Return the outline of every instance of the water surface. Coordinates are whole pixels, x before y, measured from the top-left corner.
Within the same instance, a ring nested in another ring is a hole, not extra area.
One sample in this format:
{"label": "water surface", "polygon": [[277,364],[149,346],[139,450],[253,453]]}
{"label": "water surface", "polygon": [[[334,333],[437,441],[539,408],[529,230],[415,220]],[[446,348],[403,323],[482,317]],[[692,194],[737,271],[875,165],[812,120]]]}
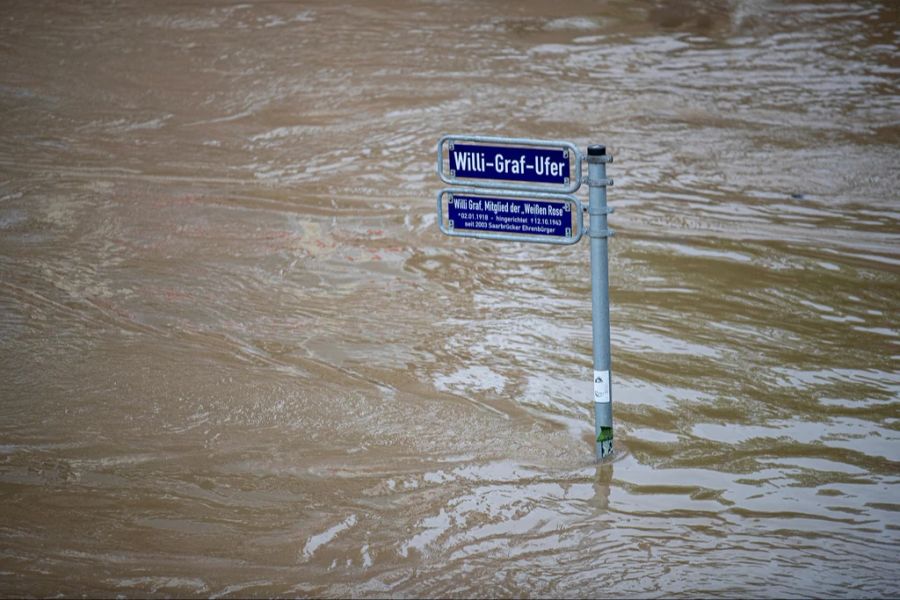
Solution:
{"label": "water surface", "polygon": [[[900,330],[900,169],[900,13],[893,2],[459,2],[381,0],[356,3],[6,2],[0,18],[0,544],[0,595],[129,596],[895,596],[900,582]],[[527,136],[606,144],[614,156],[610,254],[616,459],[598,466],[592,456],[590,279],[587,244],[563,248],[447,238],[435,224],[434,145],[445,132]]]}

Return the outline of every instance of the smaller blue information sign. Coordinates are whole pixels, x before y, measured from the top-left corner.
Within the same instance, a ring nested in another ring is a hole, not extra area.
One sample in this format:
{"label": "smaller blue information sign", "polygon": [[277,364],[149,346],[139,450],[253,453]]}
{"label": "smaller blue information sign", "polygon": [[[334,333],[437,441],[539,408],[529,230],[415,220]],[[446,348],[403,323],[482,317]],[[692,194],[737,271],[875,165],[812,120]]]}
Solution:
{"label": "smaller blue information sign", "polygon": [[524,199],[486,197],[453,193],[448,204],[448,228],[452,230],[465,230],[503,234],[533,235],[571,238],[573,229],[572,205],[567,202]]}
{"label": "smaller blue information sign", "polygon": [[511,181],[569,185],[570,180],[569,151],[563,148],[551,148],[496,146],[454,143],[449,148],[450,176],[456,178],[491,179]]}

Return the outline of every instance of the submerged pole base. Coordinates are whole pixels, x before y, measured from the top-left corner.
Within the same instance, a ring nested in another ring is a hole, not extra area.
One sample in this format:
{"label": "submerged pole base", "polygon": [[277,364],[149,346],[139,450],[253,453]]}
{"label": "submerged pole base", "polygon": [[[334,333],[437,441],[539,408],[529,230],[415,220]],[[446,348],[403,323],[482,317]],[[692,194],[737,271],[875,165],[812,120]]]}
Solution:
{"label": "submerged pole base", "polygon": [[598,460],[602,460],[610,456],[613,451],[613,432],[612,427],[602,427],[596,441],[596,455]]}

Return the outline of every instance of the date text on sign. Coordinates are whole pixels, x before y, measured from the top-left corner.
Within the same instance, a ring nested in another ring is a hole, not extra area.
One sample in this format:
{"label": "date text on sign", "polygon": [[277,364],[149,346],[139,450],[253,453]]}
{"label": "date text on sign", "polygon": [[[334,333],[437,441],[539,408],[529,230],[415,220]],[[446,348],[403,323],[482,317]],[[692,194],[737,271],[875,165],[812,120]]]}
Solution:
{"label": "date text on sign", "polygon": [[446,234],[455,236],[559,244],[573,244],[580,240],[583,230],[582,205],[576,197],[567,195],[525,194],[506,192],[488,196],[473,191],[448,188],[440,192],[438,199],[441,229]]}

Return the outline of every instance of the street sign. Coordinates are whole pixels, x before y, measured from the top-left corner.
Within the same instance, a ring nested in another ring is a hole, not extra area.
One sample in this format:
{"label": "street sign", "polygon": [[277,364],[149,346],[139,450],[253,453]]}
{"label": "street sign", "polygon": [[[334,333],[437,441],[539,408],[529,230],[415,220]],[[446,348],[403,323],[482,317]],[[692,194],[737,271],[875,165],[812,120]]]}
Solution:
{"label": "street sign", "polygon": [[568,185],[570,173],[568,151],[563,149],[554,149],[458,144],[449,145],[450,177],[489,179]]}
{"label": "street sign", "polygon": [[444,136],[438,144],[438,173],[445,183],[504,189],[552,191],[567,193],[575,192],[581,186],[581,172],[582,154],[573,144],[566,142],[517,138],[499,138],[484,136]]}
{"label": "street sign", "polygon": [[[613,451],[612,394],[611,380],[608,239],[614,233],[608,226],[607,187],[614,183],[606,177],[606,165],[613,161],[603,145],[589,145],[586,158],[571,142],[483,136],[444,135],[437,143],[437,173],[446,184],[466,186],[445,188],[437,194],[437,221],[441,231],[449,236],[555,244],[576,244],[586,233],[590,239],[590,250],[595,450],[598,460],[608,457]],[[582,203],[573,194],[582,184],[582,163],[585,159],[588,164],[589,227],[585,232]]]}
{"label": "street sign", "polygon": [[569,195],[540,193],[541,192],[521,193],[512,191],[447,188],[440,191],[437,198],[441,230],[448,235],[463,237],[556,244],[573,244],[579,241],[583,234],[582,204],[577,197]]}

